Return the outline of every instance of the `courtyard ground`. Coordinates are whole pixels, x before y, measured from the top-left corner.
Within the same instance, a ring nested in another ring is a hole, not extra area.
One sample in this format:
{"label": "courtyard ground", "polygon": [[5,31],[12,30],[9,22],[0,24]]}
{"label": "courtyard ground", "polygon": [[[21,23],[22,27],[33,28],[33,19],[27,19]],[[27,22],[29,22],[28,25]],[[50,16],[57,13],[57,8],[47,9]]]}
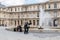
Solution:
{"label": "courtyard ground", "polygon": [[60,40],[60,33],[58,32],[38,32],[40,33],[29,32],[29,34],[25,34],[22,32],[16,32],[5,30],[5,27],[0,27],[0,40]]}

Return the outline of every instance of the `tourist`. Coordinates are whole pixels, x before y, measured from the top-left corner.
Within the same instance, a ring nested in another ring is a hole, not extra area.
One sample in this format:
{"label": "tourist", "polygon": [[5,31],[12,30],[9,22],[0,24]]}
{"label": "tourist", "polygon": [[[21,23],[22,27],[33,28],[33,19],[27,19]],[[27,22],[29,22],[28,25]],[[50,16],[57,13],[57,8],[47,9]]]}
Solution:
{"label": "tourist", "polygon": [[24,29],[24,34],[27,34],[28,32],[28,27],[27,29],[28,23],[29,22],[25,22]]}
{"label": "tourist", "polygon": [[28,33],[30,26],[28,26],[32,24],[31,23],[26,22],[24,26],[24,34],[28,34]]}
{"label": "tourist", "polygon": [[21,25],[18,25],[17,27],[17,31],[22,32],[22,29]]}

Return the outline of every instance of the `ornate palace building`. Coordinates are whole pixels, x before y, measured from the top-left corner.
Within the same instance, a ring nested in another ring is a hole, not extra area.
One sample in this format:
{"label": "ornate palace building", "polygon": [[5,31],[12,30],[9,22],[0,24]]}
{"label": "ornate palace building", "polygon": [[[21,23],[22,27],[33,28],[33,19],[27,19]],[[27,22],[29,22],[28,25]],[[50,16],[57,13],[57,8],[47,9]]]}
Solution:
{"label": "ornate palace building", "polygon": [[[40,13],[40,7],[42,6],[43,9],[45,9],[46,12],[49,12],[51,15],[52,16],[52,20],[55,21],[57,20],[58,21],[58,24],[54,24],[54,26],[60,26],[60,0],[50,0],[44,3],[28,4],[27,5],[25,4],[25,5],[19,5],[19,6],[8,6],[8,7],[0,7],[0,25],[4,25],[4,26],[13,26],[13,27],[16,27],[17,25],[22,25],[22,28],[24,24],[27,21],[32,23],[31,27],[36,27],[37,28],[39,26],[39,13]],[[58,19],[58,20],[57,19]]]}

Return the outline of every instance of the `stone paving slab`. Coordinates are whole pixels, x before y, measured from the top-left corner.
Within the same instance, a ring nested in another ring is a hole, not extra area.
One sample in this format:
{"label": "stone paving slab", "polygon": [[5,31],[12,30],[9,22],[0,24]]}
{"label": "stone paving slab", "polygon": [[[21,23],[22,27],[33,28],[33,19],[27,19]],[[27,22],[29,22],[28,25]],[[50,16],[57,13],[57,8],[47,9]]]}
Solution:
{"label": "stone paving slab", "polygon": [[29,34],[25,34],[22,32],[18,32],[8,31],[4,29],[6,28],[0,27],[0,40],[60,40],[60,32],[46,32],[34,33],[29,32]]}

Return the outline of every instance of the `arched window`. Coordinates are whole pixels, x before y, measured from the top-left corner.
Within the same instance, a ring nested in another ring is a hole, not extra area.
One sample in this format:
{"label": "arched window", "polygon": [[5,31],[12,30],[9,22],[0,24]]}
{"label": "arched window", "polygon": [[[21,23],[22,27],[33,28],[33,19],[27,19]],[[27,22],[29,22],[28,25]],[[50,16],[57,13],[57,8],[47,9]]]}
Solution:
{"label": "arched window", "polygon": [[58,25],[58,20],[56,19],[54,19],[53,23],[54,27],[57,27]]}

